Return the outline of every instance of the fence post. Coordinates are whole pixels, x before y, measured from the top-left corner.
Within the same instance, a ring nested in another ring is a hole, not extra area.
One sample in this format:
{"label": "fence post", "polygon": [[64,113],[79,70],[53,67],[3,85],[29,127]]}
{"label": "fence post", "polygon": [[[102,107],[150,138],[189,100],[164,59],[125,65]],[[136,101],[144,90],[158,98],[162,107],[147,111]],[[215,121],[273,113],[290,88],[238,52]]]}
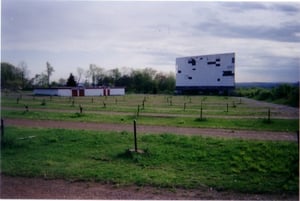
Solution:
{"label": "fence post", "polygon": [[202,107],[201,105],[200,112],[200,120],[202,120]]}
{"label": "fence post", "polygon": [[134,120],[134,141],[135,151],[136,153],[138,149],[137,148],[137,143],[136,130],[136,120]]}
{"label": "fence post", "polygon": [[138,105],[137,112],[137,117],[139,117],[140,107],[140,105]]}
{"label": "fence post", "polygon": [[3,147],[4,143],[4,121],[1,117],[1,147]]}
{"label": "fence post", "polygon": [[270,124],[270,119],[271,113],[270,108],[268,108],[268,121]]}
{"label": "fence post", "polygon": [[80,111],[80,114],[82,114],[83,109],[80,103],[79,107]]}
{"label": "fence post", "polygon": [[297,138],[298,150],[298,154],[299,152],[299,129],[297,132]]}

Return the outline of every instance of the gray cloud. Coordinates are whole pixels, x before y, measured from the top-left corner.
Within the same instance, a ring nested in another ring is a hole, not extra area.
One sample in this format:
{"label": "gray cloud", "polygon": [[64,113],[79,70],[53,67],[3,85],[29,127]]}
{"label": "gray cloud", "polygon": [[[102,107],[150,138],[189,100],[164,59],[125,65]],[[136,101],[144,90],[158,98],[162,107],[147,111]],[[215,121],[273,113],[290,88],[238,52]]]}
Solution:
{"label": "gray cloud", "polygon": [[[246,58],[239,61],[238,72],[246,77],[248,66],[258,71],[269,72],[268,64],[276,65],[276,59],[270,57],[280,58],[281,63],[286,62],[287,66],[295,66],[294,55],[300,55],[296,47],[300,40],[299,4],[287,3],[249,3],[223,2],[123,2],[93,1],[76,1],[2,0],[2,55],[16,63],[23,59],[33,66],[44,66],[47,59],[57,67],[88,66],[91,62],[104,67],[116,67],[120,66],[141,67],[145,66],[159,69],[174,70],[175,58],[180,56],[219,53],[230,51],[237,53],[237,58]],[[68,74],[69,69],[61,68],[56,71],[65,71],[57,74]],[[245,59],[252,55],[255,59],[255,63],[250,59]],[[285,68],[275,68],[280,70],[286,72]],[[295,68],[287,68],[291,73]]]}
{"label": "gray cloud", "polygon": [[300,22],[282,24],[282,27],[259,26],[250,26],[245,23],[245,25],[235,25],[228,22],[221,21],[215,20],[215,21],[197,24],[196,28],[201,32],[205,32],[213,35],[225,37],[240,38],[245,38],[260,39],[277,41],[288,42],[300,42],[300,38],[298,35],[300,31]]}

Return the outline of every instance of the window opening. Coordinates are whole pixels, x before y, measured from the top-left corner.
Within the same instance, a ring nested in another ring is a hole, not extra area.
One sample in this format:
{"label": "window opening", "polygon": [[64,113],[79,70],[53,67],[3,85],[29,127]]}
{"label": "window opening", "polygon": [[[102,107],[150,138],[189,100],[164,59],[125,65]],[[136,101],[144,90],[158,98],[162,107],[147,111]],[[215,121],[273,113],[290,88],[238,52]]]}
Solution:
{"label": "window opening", "polygon": [[192,58],[188,60],[188,63],[194,65],[192,66],[196,65],[196,60]]}
{"label": "window opening", "polygon": [[231,71],[223,71],[223,76],[234,76],[234,73]]}

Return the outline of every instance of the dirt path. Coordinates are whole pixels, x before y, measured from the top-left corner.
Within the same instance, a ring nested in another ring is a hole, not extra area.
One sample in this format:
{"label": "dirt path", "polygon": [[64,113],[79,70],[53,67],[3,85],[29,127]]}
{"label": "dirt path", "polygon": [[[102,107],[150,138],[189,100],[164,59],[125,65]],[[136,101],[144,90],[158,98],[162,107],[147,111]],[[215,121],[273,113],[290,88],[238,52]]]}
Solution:
{"label": "dirt path", "polygon": [[[151,133],[155,134],[164,133],[170,133],[188,135],[197,135],[206,136],[221,137],[225,138],[229,137],[231,138],[252,139],[263,140],[286,141],[297,141],[297,133],[285,132],[258,131],[244,130],[219,129],[205,128],[188,128],[182,127],[160,126],[141,125],[137,125],[137,133]],[[126,131],[133,132],[133,126],[128,124],[99,123],[83,122],[60,121],[48,120],[41,120],[19,119],[4,119],[5,125],[9,125],[27,127],[59,128],[72,129],[82,129],[104,131]]]}
{"label": "dirt path", "polygon": [[270,194],[246,194],[229,191],[217,191],[214,189],[205,187],[196,189],[174,189],[158,188],[146,186],[142,187],[133,185],[129,186],[118,186],[110,184],[104,184],[93,182],[75,182],[58,179],[52,180],[47,180],[40,178],[31,178],[13,177],[1,175],[1,194],[0,198],[5,199],[82,199],[119,199],[123,200],[128,199],[134,199],[141,200],[148,199],[165,200],[169,199],[176,200],[174,199],[187,200],[198,200],[202,199],[211,200],[215,199],[218,200],[224,199],[231,200],[284,200],[282,199],[291,200],[298,200],[298,195]]}

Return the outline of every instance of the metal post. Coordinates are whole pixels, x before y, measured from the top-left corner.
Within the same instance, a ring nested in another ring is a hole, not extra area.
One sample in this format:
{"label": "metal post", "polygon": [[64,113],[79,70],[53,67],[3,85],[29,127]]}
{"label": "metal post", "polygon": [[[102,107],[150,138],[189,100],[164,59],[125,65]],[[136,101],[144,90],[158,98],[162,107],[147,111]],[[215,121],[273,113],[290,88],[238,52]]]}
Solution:
{"label": "metal post", "polygon": [[1,148],[3,146],[4,142],[4,121],[1,117]]}
{"label": "metal post", "polygon": [[80,114],[82,114],[83,109],[81,105],[81,103],[79,107],[80,109]]}
{"label": "metal post", "polygon": [[140,105],[138,105],[137,112],[137,117],[139,117],[140,107]]}
{"label": "metal post", "polygon": [[136,120],[134,120],[134,142],[135,148],[135,152],[137,152],[137,143],[136,130]]}
{"label": "metal post", "polygon": [[298,154],[299,152],[299,129],[297,132],[297,138],[298,150]]}
{"label": "metal post", "polygon": [[270,113],[270,108],[268,108],[268,122],[270,122],[270,117],[271,113],[270,115],[271,111]]}
{"label": "metal post", "polygon": [[201,105],[200,114],[200,120],[202,120],[202,107]]}

